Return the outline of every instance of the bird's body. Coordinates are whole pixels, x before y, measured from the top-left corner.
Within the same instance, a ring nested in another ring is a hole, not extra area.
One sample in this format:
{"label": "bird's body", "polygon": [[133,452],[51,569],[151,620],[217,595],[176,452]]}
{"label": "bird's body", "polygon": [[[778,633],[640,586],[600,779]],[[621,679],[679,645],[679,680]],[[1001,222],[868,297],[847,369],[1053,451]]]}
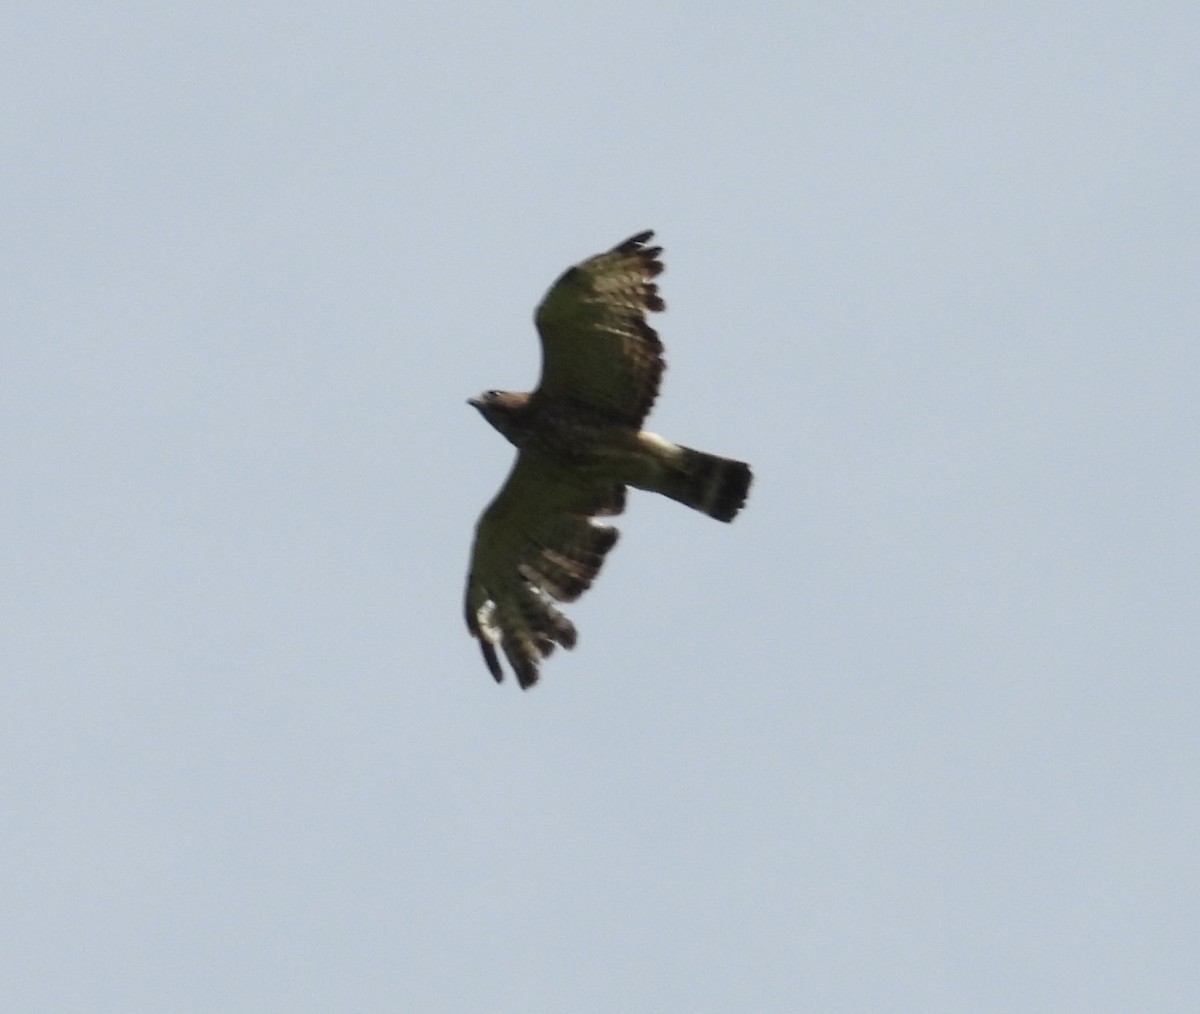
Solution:
{"label": "bird's body", "polygon": [[469,402],[518,449],[518,458],[506,483],[478,523],[466,598],[466,619],[497,682],[503,678],[495,648],[498,643],[526,689],[538,679],[538,662],[558,645],[574,647],[575,629],[550,600],[571,601],[588,588],[617,537],[616,530],[594,519],[623,511],[626,485],[660,493],[725,522],[732,519],[744,503],[752,475],[747,464],[680,446],[640,428],[655,399],[664,366],[661,343],[644,313],[665,308],[652,279],[661,272],[660,249],[645,247],[653,233],[645,232],[567,271],[552,288],[537,311],[536,321],[543,346],[543,371],[538,388],[530,393],[490,391]]}

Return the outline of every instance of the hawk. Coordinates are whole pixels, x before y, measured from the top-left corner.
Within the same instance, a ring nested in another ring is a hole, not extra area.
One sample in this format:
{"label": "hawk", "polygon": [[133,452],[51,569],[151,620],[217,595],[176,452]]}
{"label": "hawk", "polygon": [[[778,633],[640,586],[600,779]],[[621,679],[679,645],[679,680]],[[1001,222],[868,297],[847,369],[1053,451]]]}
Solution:
{"label": "hawk", "polygon": [[548,291],[534,317],[542,348],[542,370],[538,387],[530,394],[491,390],[467,402],[518,449],[516,459],[506,481],[477,523],[465,596],[466,623],[497,683],[504,679],[496,648],[503,652],[524,690],[538,682],[540,662],[558,645],[573,649],[577,637],[574,625],[554,604],[576,600],[592,583],[619,532],[599,519],[622,513],[627,485],[661,494],[723,522],[731,521],[745,502],[752,475],[748,464],[677,445],[640,427],[655,401],[664,367],[663,345],[645,315],[665,309],[654,280],[663,270],[660,247],[649,245],[654,233],[647,230],[567,270]]}

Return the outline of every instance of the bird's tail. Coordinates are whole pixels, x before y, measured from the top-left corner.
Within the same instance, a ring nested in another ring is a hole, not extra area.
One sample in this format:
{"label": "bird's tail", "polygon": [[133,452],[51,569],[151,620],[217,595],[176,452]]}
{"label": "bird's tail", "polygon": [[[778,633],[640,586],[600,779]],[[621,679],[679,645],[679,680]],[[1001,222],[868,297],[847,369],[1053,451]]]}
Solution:
{"label": "bird's tail", "polygon": [[662,441],[656,456],[661,466],[653,490],[720,521],[730,522],[744,505],[752,478],[751,467],[745,463]]}

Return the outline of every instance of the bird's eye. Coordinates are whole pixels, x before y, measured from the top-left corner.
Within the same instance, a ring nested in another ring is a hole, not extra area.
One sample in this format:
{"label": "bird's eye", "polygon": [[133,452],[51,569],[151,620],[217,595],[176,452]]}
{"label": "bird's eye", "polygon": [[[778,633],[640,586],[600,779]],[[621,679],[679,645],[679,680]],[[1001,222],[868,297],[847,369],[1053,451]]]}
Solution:
{"label": "bird's eye", "polygon": [[496,398],[500,393],[497,389],[493,389],[487,391],[485,396],[489,399]]}

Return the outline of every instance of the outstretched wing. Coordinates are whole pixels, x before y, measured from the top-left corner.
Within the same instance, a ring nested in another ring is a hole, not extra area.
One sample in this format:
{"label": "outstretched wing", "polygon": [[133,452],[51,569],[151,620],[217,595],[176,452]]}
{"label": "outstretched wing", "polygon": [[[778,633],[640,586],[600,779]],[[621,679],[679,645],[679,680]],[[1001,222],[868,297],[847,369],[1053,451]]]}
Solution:
{"label": "outstretched wing", "polygon": [[538,665],[558,644],[572,649],[577,635],[572,622],[556,608],[553,601],[573,601],[591,585],[619,532],[593,518],[619,514],[624,506],[624,486],[614,485],[599,488],[532,456],[520,453],[502,489],[480,518],[472,551],[465,601],[466,622],[471,634],[479,640],[487,666],[498,683],[504,678],[495,647],[502,649],[523,688],[531,687],[538,679]]}
{"label": "outstretched wing", "polygon": [[535,321],[541,339],[543,358],[541,378],[535,396],[549,399],[566,398],[600,410],[617,421],[639,427],[655,400],[664,366],[663,347],[655,330],[647,323],[645,313],[665,309],[653,280],[663,269],[660,247],[647,247],[654,234],[647,230],[603,253],[567,270],[551,288],[536,312]]}

